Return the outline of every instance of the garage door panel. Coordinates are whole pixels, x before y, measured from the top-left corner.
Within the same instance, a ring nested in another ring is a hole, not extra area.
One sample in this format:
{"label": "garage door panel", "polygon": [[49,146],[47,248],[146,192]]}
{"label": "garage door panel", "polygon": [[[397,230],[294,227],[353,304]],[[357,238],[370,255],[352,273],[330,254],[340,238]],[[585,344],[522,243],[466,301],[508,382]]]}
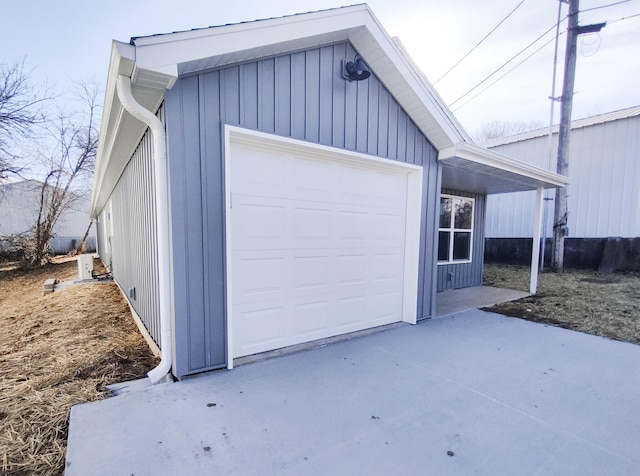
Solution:
{"label": "garage door panel", "polygon": [[281,307],[253,310],[240,307],[235,310],[234,321],[235,338],[234,347],[239,355],[249,355],[253,353],[261,352],[270,348],[276,348],[286,345],[283,337],[285,322],[285,308]]}
{"label": "garage door panel", "polygon": [[268,150],[261,150],[259,154],[249,149],[239,148],[234,152],[234,174],[232,177],[232,188],[240,194],[246,193],[267,196],[277,197],[284,187],[287,174],[287,163],[281,160],[280,156],[277,152]]}
{"label": "garage door panel", "polygon": [[293,215],[295,239],[315,239],[328,240],[330,236],[332,213],[330,208],[317,206],[313,208],[309,205],[305,206],[294,206]]}
{"label": "garage door panel", "polygon": [[322,301],[304,302],[292,306],[290,330],[292,330],[290,337],[291,341],[298,343],[321,338],[330,335],[330,326],[327,317],[332,314],[331,303],[327,300]]}
{"label": "garage door panel", "polygon": [[361,294],[336,299],[335,313],[336,327],[342,332],[350,332],[361,329],[366,327],[366,318],[368,309],[367,302],[367,294]]}
{"label": "garage door panel", "polygon": [[242,236],[245,240],[279,239],[283,238],[285,230],[285,209],[282,205],[261,203],[251,203],[246,201],[237,204],[236,211],[241,218],[235,222],[239,224],[235,232],[236,236]]}
{"label": "garage door panel", "polygon": [[336,267],[337,269],[336,278],[339,285],[345,285],[364,284],[366,281],[369,274],[369,263],[367,259],[367,255],[360,252],[356,252],[352,254],[342,252],[337,255],[336,260]]}
{"label": "garage door panel", "polygon": [[407,190],[407,173],[404,169],[387,171],[358,164],[344,163],[331,157],[319,158],[280,151],[279,155],[253,147],[234,145],[230,170],[231,184],[230,234],[231,314],[234,358],[402,320]]}
{"label": "garage door panel", "polygon": [[406,175],[400,175],[376,171],[374,181],[374,195],[371,204],[376,206],[381,205],[390,208],[395,208],[403,211],[406,207],[407,179]]}
{"label": "garage door panel", "polygon": [[293,285],[296,290],[308,289],[312,288],[316,291],[322,291],[322,289],[328,289],[330,285],[331,257],[328,254],[323,256],[299,256],[294,258],[293,263]]}

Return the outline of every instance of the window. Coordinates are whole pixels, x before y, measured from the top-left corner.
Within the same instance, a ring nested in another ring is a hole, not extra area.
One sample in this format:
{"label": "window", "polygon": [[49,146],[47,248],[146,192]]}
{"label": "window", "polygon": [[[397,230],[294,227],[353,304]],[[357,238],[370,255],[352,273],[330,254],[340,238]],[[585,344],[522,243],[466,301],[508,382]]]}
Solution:
{"label": "window", "polygon": [[472,256],[474,199],[442,195],[440,201],[440,207],[438,253],[438,264],[453,263],[470,262]]}

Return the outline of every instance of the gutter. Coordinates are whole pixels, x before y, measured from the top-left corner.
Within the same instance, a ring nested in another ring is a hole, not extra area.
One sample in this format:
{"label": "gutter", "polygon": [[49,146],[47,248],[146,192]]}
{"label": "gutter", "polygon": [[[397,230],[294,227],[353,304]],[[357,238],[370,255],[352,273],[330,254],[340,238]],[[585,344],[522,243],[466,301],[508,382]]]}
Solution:
{"label": "gutter", "polygon": [[133,96],[130,78],[120,74],[117,78],[117,92],[119,100],[127,112],[148,126],[151,132],[153,143],[153,155],[155,186],[157,236],[158,256],[159,290],[160,334],[161,360],[158,366],[147,374],[152,383],[159,383],[171,370],[172,352],[170,259],[169,230],[169,206],[167,164],[166,137],[163,125],[156,115],[138,103]]}

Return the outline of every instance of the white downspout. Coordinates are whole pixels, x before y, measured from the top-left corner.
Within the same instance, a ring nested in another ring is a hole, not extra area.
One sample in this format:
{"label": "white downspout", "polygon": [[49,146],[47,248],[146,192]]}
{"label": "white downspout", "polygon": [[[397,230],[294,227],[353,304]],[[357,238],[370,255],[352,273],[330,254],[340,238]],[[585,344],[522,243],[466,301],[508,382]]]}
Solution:
{"label": "white downspout", "polygon": [[158,257],[159,289],[160,336],[161,358],[159,365],[147,374],[152,383],[157,383],[170,372],[172,363],[171,306],[170,256],[169,233],[169,206],[166,145],[165,130],[160,120],[152,112],[145,108],[136,101],[132,94],[130,78],[119,74],[117,81],[117,91],[118,97],[126,111],[136,118],[149,126],[153,142],[153,155],[155,186],[156,214]]}

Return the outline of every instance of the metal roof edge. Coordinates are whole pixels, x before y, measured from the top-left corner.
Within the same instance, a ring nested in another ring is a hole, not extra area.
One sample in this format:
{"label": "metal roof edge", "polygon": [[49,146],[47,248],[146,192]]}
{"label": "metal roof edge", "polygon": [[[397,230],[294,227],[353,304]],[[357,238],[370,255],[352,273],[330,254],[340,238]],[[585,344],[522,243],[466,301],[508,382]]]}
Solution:
{"label": "metal roof edge", "polygon": [[[604,124],[618,120],[629,119],[640,115],[640,106],[635,106],[583,118],[573,120],[571,124],[571,130],[589,127],[597,125]],[[548,136],[549,132],[549,127],[545,127],[505,137],[493,139],[479,144],[483,147],[490,148],[540,137]],[[555,123],[552,127],[552,133],[557,134],[559,129],[559,125]]]}

